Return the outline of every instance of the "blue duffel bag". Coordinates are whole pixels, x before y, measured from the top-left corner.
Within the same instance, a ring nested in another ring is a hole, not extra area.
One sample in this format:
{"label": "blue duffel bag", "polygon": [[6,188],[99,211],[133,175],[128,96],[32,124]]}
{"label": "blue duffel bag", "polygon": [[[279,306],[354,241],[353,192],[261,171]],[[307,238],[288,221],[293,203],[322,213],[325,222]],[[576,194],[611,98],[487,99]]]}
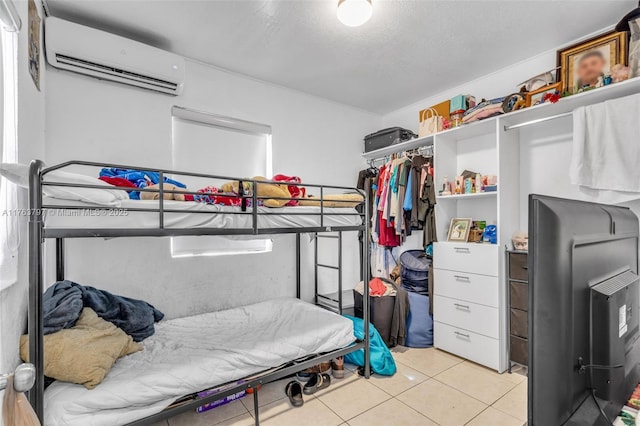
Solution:
{"label": "blue duffel bag", "polygon": [[[370,366],[373,372],[380,375],[389,376],[393,376],[396,371],[396,365],[392,354],[373,324],[370,324],[369,328],[370,344]],[[344,361],[362,367],[364,366],[364,349],[360,349],[344,356]],[[364,322],[362,319],[353,317],[348,315],[342,315],[353,322],[355,337],[360,340],[364,339]]]}
{"label": "blue duffel bag", "polygon": [[424,348],[433,346],[433,319],[429,312],[429,296],[427,296],[412,292],[407,292],[409,297],[410,312],[407,321],[407,333],[404,346],[416,348]]}

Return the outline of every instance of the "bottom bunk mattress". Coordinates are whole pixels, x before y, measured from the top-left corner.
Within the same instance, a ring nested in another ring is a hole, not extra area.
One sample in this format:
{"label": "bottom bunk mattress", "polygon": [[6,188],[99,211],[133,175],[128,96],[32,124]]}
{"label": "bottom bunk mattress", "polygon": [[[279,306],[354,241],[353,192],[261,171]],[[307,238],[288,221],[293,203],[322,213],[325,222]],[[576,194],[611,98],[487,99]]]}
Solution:
{"label": "bottom bunk mattress", "polygon": [[272,300],[234,309],[165,321],[156,324],[156,333],[143,342],[144,350],[122,358],[115,364],[102,383],[90,391],[81,385],[56,381],[46,389],[44,399],[44,425],[109,425],[121,425],[162,411],[180,397],[246,377],[306,356],[331,351],[348,346],[355,341],[352,322],[348,319],[300,300],[287,298]]}

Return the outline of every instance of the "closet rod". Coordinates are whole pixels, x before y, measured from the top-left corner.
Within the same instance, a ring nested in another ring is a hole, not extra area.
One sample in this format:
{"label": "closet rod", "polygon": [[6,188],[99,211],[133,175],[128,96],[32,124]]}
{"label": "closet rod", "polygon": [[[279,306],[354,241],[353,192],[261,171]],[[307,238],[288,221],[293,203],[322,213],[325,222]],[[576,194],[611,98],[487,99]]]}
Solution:
{"label": "closet rod", "polygon": [[504,131],[508,131],[523,127],[526,127],[531,125],[553,120],[573,115],[572,111],[567,113],[564,113],[552,116],[542,118],[510,126],[504,126]]}
{"label": "closet rod", "polygon": [[[425,146],[407,150],[403,151],[394,152],[393,154],[399,154],[410,151],[415,151],[418,155],[422,155],[433,156],[433,145],[428,145],[430,146]],[[370,166],[372,166],[377,162],[381,161],[385,162],[388,161],[388,158],[390,155],[382,157],[376,158],[372,158],[367,161]]]}

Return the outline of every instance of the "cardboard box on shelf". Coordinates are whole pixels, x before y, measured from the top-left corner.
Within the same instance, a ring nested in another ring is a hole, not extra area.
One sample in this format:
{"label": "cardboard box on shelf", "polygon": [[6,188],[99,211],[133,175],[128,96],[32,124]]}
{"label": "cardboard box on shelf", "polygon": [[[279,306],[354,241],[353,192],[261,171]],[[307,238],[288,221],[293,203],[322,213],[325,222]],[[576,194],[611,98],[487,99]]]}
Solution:
{"label": "cardboard box on shelf", "polygon": [[423,109],[424,110],[419,111],[419,122],[425,121],[424,120],[428,110],[432,108],[437,111],[438,115],[443,117],[449,120],[450,118],[450,102],[451,101],[447,100],[431,107]]}
{"label": "cardboard box on shelf", "polygon": [[457,95],[450,100],[450,114],[459,111],[465,111],[472,108],[476,105],[475,99],[476,98],[470,95]]}

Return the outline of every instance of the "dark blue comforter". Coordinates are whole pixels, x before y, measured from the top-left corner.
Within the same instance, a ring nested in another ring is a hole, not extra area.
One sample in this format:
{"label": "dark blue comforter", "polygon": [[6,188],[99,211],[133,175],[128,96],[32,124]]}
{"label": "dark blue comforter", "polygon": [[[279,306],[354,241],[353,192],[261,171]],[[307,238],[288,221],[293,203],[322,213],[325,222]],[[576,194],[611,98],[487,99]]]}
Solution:
{"label": "dark blue comforter", "polygon": [[164,314],[148,303],[143,301],[115,295],[102,290],[65,280],[56,283],[45,292],[43,302],[44,334],[54,333],[62,329],[74,326],[83,308],[87,307],[92,309],[102,318],[112,323],[133,337],[134,341],[141,341],[155,333],[154,323],[162,319]]}

